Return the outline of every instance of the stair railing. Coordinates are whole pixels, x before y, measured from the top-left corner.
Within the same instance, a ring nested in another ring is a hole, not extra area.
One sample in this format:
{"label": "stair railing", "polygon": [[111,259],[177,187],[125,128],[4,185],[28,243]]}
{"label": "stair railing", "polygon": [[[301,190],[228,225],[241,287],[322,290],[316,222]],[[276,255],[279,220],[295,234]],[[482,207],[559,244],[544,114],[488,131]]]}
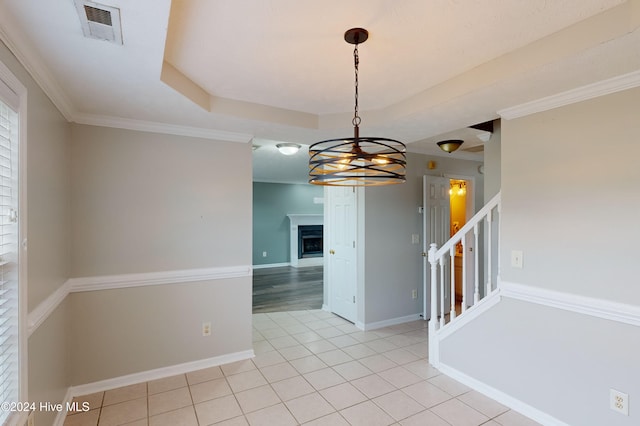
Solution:
{"label": "stair railing", "polygon": [[[497,280],[500,263],[499,258],[499,231],[501,200],[501,196],[499,192],[480,210],[452,237],[438,249],[437,244],[432,243],[428,252],[428,257],[431,267],[430,273],[431,295],[429,328],[430,340],[430,359],[432,350],[437,351],[437,341],[432,342],[438,330],[455,321],[457,317],[455,290],[456,286],[455,263],[456,246],[462,244],[462,284],[462,301],[460,307],[460,317],[464,314],[466,310],[474,306],[497,289]],[[473,253],[473,275],[474,287],[472,300],[467,294],[467,259],[468,253]],[[472,238],[474,251],[467,250],[467,246]],[[449,292],[450,306],[445,306],[447,292]],[[480,287],[481,278],[484,282],[484,289]]]}

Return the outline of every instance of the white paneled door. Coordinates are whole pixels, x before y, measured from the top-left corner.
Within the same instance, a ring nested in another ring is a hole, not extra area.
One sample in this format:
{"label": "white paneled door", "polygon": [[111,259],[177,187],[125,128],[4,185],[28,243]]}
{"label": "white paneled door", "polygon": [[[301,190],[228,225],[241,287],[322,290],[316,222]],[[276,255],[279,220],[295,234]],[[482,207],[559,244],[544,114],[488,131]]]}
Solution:
{"label": "white paneled door", "polygon": [[328,216],[326,229],[327,231],[328,255],[324,254],[328,265],[329,307],[332,312],[350,321],[355,323],[357,314],[356,307],[357,271],[356,241],[357,231],[357,208],[355,187],[328,187],[326,194],[326,198]]}
{"label": "white paneled door", "polygon": [[[433,176],[423,176],[423,252],[426,254],[431,243],[436,243],[439,248],[450,238],[450,182],[449,178]],[[430,265],[426,257],[424,257],[423,266],[423,281],[424,307],[424,319],[430,318],[430,311],[429,313],[430,301],[428,300],[430,293]],[[449,300],[449,295],[445,293],[445,300]],[[448,271],[448,265],[445,265],[445,271]],[[449,306],[447,302],[445,306]]]}

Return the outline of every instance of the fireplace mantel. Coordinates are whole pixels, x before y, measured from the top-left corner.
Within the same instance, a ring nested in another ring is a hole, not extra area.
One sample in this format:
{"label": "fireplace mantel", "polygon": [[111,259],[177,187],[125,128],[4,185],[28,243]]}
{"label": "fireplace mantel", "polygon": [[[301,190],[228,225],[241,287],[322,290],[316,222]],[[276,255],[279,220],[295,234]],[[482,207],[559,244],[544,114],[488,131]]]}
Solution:
{"label": "fireplace mantel", "polygon": [[323,265],[323,258],[319,257],[298,259],[298,227],[305,225],[323,225],[324,217],[322,214],[288,214],[287,216],[290,221],[290,262],[292,267]]}

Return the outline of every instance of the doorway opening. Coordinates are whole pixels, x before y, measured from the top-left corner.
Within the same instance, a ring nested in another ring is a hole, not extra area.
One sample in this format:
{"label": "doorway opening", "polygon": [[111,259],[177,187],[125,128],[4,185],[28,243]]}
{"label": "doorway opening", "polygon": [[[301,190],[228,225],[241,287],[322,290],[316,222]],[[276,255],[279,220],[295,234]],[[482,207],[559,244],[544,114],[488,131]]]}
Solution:
{"label": "doorway opening", "polygon": [[[453,237],[466,223],[467,217],[467,181],[460,179],[450,179],[450,187],[449,191],[450,205],[450,230],[449,237]],[[462,274],[463,270],[462,263],[462,256],[463,252],[462,241],[456,245],[455,256],[455,281],[456,285],[455,291],[456,305],[462,302],[462,295],[463,291],[462,286]]]}

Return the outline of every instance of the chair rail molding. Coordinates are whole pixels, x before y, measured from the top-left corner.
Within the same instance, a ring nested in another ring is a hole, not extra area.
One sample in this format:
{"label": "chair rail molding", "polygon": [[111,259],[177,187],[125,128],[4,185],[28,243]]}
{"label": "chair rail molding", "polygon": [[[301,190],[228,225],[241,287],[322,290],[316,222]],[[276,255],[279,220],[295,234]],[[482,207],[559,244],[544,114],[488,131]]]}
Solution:
{"label": "chair rail molding", "polygon": [[28,336],[32,334],[64,300],[69,293],[91,291],[96,291],[158,285],[177,284],[182,283],[186,284],[201,281],[248,277],[252,276],[252,267],[248,265],[205,268],[143,273],[75,278],[69,279],[28,314]]}
{"label": "chair rail molding", "polygon": [[540,287],[509,282],[502,281],[500,284],[500,294],[501,296],[578,313],[637,326],[640,326],[640,306],[628,304],[597,298],[557,291]]}

